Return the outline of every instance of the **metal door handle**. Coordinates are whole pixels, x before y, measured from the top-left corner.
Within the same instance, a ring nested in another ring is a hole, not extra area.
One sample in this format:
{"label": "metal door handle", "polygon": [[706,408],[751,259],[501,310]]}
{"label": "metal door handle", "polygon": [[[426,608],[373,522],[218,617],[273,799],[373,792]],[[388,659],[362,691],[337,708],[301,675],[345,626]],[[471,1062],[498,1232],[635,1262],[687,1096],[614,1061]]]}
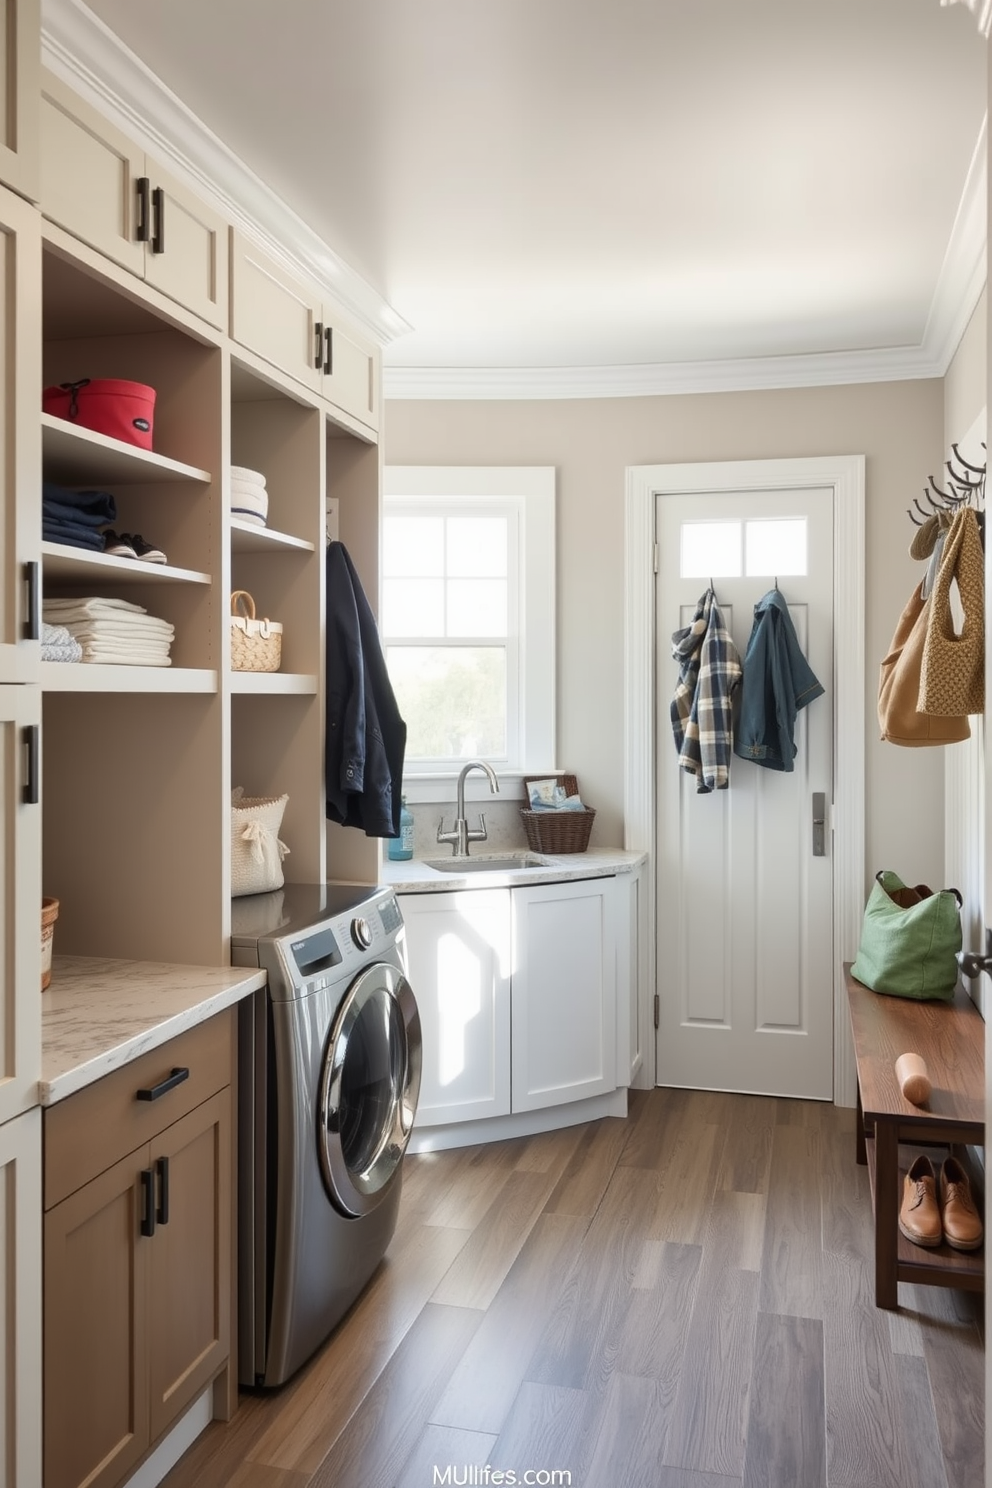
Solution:
{"label": "metal door handle", "polygon": [[972,951],[958,951],[955,958],[963,975],[972,979],[976,978],[984,971],[992,976],[992,930],[986,929],[985,934],[985,955]]}
{"label": "metal door handle", "polygon": [[145,175],[136,180],[137,211],[136,242],[148,242],[150,238],[150,179]]}
{"label": "metal door handle", "polygon": [[814,856],[822,857],[826,855],[826,838],[825,834],[826,818],[826,800],[824,792],[813,792],[812,797],[812,851]]}
{"label": "metal door handle", "polygon": [[24,635],[27,640],[41,640],[41,598],[40,565],[37,561],[29,561],[24,564],[24,576],[27,587],[27,613],[24,625]]}
{"label": "metal door handle", "polygon": [[27,768],[25,781],[22,791],[22,799],[25,804],[40,804],[40,724],[26,725],[23,731],[23,741],[27,751]]}
{"label": "metal door handle", "polygon": [[159,1181],[159,1202],[157,1212],[157,1220],[160,1225],[167,1225],[169,1221],[169,1157],[161,1157],[156,1160],[156,1165]]}
{"label": "metal door handle", "polygon": [[140,1174],[142,1197],[142,1216],[140,1226],[140,1232],[143,1237],[149,1238],[153,1236],[155,1232],[156,1221],[154,1195],[154,1175],[152,1169],[144,1169]]}
{"label": "metal door handle", "polygon": [[322,370],[323,362],[323,323],[319,321],[315,325],[314,331],[315,337],[315,345],[314,368],[319,371]]}
{"label": "metal door handle", "polygon": [[163,188],[157,186],[152,193],[153,223],[153,230],[151,242],[151,253],[156,254],[161,254],[165,252],[165,194]]}
{"label": "metal door handle", "polygon": [[333,375],[333,326],[327,326],[324,333],[326,349],[323,367],[323,371],[325,375]]}

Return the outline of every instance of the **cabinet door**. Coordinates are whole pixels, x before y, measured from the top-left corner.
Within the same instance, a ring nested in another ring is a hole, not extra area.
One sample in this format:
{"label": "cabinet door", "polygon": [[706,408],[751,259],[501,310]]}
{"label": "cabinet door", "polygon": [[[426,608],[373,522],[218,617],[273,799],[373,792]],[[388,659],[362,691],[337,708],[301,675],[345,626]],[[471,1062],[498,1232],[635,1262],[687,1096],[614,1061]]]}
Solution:
{"label": "cabinet door", "polygon": [[641,903],[642,881],[640,869],[615,877],[617,959],[617,1086],[641,1085],[645,1051],[645,1020],[642,1006],[646,977],[641,964]]}
{"label": "cabinet door", "polygon": [[317,330],[320,326],[320,301],[313,288],[289,273],[235,229],[231,235],[231,337],[317,393],[321,388],[324,342]]}
{"label": "cabinet door", "polygon": [[149,1324],[151,1413],[150,1436],[154,1442],[220,1370],[230,1353],[232,1179],[231,1168],[231,1094],[228,1086],[176,1123],[150,1144],[151,1164],[155,1175],[157,1215],[156,1231],[149,1245]]}
{"label": "cabinet door", "polygon": [[420,1128],[506,1114],[509,1110],[509,949],[510,908],[509,889],[399,896],[406,928],[409,976],[420,1013],[423,1042],[422,1081],[415,1125]]}
{"label": "cabinet door", "polygon": [[149,160],[145,165],[152,193],[161,192],[161,197],[151,203],[154,234],[148,245],[145,262],[145,280],[216,327],[226,329],[229,315],[228,294],[229,251],[227,222],[203,202],[194,192]]}
{"label": "cabinet door", "polygon": [[0,0],[0,180],[30,200],[37,201],[39,194],[39,134],[38,97],[40,66],[40,0]]}
{"label": "cabinet door", "polygon": [[371,428],[377,429],[379,424],[379,352],[354,332],[331,310],[324,306],[324,364],[321,390],[323,397],[347,413],[359,419]]}
{"label": "cabinet door", "polygon": [[[41,1038],[41,945],[40,806],[29,775],[33,742],[39,740],[40,691],[33,687],[0,687],[0,770],[4,788],[0,792],[0,1068],[0,1120],[7,1120],[36,1104],[36,1087],[40,1072]],[[33,783],[37,786],[37,755],[33,770]],[[25,794],[35,794],[35,802],[26,801]]]}
{"label": "cabinet door", "polygon": [[616,968],[613,878],[518,887],[512,890],[513,968],[511,1009],[512,1039],[512,1111],[531,1110],[606,1093],[616,1088]]}
{"label": "cabinet door", "polygon": [[41,1347],[42,1312],[41,1279],[42,1216],[41,1205],[41,1110],[37,1108],[0,1127],[0,1336],[4,1341],[0,1360],[0,1488],[18,1488],[41,1481],[41,1402],[42,1398]]}
{"label": "cabinet door", "polygon": [[40,221],[36,210],[0,186],[0,319],[3,325],[6,351],[0,366],[0,470],[7,498],[4,502],[0,546],[0,682],[37,682],[40,677],[40,522],[41,446],[39,404],[41,381],[41,347],[37,315],[41,296],[41,258]]}
{"label": "cabinet door", "polygon": [[107,1488],[123,1479],[148,1446],[148,1337],[145,1329],[147,1269],[155,1237],[141,1236],[142,1189],[139,1174],[149,1166],[147,1148],[110,1168],[47,1213],[44,1222],[44,1488]]}
{"label": "cabinet door", "polygon": [[45,216],[122,266],[140,275],[144,264],[144,244],[135,238],[136,183],[144,173],[144,152],[49,72],[43,70],[41,108],[41,209]]}

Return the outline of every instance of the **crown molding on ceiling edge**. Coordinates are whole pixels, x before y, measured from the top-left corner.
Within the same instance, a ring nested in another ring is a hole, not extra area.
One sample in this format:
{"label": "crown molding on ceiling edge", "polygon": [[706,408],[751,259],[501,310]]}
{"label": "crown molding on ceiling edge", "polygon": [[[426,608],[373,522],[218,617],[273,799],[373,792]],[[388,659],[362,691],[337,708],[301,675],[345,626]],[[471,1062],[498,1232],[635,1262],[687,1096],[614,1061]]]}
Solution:
{"label": "crown molding on ceiling edge", "polygon": [[766,390],[941,377],[945,370],[920,348],[899,348],[853,352],[660,364],[564,368],[384,368],[384,398],[400,400],[483,400],[591,399]]}
{"label": "crown molding on ceiling edge", "polygon": [[157,157],[238,227],[249,234],[288,269],[315,282],[383,346],[412,328],[365,279],[354,271],[238,157],[80,0],[42,0],[42,62],[118,127]]}

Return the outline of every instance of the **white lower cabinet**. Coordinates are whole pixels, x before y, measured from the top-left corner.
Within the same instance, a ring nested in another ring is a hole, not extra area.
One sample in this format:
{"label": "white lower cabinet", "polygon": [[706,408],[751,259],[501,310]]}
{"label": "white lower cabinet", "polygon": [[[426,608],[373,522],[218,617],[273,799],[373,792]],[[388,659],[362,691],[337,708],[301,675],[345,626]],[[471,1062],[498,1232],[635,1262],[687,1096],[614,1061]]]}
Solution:
{"label": "white lower cabinet", "polygon": [[510,1112],[510,892],[507,888],[464,892],[401,895],[400,906],[405,920],[411,982],[420,1013],[423,1042],[423,1066],[416,1125],[425,1127],[504,1115]]}
{"label": "white lower cabinet", "polygon": [[548,1107],[607,1093],[617,1089],[615,880],[611,877],[518,887],[399,895],[406,927],[410,979],[420,1011],[424,1048],[422,1082],[416,1125],[421,1129]]}

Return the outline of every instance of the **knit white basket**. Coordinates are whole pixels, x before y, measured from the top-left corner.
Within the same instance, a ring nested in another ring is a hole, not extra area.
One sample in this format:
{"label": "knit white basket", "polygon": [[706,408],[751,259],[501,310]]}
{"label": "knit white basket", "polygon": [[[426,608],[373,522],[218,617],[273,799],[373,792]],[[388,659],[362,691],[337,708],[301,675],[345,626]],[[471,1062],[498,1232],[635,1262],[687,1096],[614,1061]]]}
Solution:
{"label": "knit white basket", "polygon": [[284,880],[282,860],[291,850],[279,839],[278,834],[289,796],[252,798],[244,795],[242,786],[232,792],[231,818],[231,897],[268,892],[282,887]]}

